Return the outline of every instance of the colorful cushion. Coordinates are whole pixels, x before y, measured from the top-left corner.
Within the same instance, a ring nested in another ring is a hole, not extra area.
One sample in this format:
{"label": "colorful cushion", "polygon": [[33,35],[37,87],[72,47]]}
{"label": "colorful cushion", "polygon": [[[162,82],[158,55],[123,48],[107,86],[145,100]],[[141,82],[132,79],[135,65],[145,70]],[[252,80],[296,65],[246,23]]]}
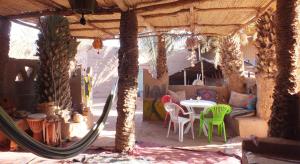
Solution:
{"label": "colorful cushion", "polygon": [[257,97],[253,96],[251,97],[249,97],[247,107],[248,110],[255,110],[256,108]]}
{"label": "colorful cushion", "polygon": [[[230,101],[229,99],[229,104],[234,107],[248,109],[248,105],[251,101],[255,101],[253,100],[251,100],[255,98],[255,96],[254,95],[244,94],[232,91],[231,90]],[[255,103],[257,102],[252,102],[251,106],[255,105],[253,103],[257,104]],[[249,106],[249,109],[253,109],[253,107]]]}
{"label": "colorful cushion", "polygon": [[197,92],[197,96],[199,96],[202,98],[200,99],[212,101],[216,102],[216,91],[207,89],[198,89]]}

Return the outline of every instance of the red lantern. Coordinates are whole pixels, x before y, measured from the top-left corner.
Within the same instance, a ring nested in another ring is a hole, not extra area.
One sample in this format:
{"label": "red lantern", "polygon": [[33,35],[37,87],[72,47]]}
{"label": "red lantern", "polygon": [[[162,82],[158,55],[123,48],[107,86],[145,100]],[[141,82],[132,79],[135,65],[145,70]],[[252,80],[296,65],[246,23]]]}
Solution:
{"label": "red lantern", "polygon": [[99,54],[99,50],[102,49],[103,45],[102,40],[99,38],[95,38],[92,45],[93,45],[93,48],[98,50],[97,54]]}

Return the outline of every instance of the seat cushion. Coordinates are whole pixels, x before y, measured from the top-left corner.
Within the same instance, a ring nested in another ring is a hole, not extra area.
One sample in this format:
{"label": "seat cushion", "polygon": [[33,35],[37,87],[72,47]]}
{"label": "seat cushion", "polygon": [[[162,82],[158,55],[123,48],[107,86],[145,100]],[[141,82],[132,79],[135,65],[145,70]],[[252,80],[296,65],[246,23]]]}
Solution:
{"label": "seat cushion", "polygon": [[232,107],[248,109],[249,106],[249,110],[254,110],[254,106],[256,105],[255,96],[250,94],[244,94],[232,91],[231,92],[231,93],[229,101],[229,105],[233,106]]}
{"label": "seat cushion", "polygon": [[230,117],[234,118],[239,117],[244,117],[255,116],[255,111],[253,110],[248,110],[243,108],[239,108],[233,107],[232,110],[231,114],[230,112]]}

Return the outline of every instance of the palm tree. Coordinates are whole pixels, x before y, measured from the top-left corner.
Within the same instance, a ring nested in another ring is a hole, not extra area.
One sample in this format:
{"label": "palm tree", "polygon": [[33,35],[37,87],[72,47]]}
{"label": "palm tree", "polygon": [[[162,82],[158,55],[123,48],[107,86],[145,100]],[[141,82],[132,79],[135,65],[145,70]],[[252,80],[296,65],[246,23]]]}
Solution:
{"label": "palm tree", "polygon": [[141,51],[142,50],[147,53],[147,58],[149,58],[149,62],[152,70],[154,72],[156,72],[157,76],[156,75],[157,79],[160,79],[164,74],[168,72],[167,61],[167,57],[171,51],[173,51],[176,44],[181,42],[185,40],[186,38],[185,36],[177,35],[160,34],[156,36],[151,36],[140,38],[139,43],[139,47],[141,47]]}
{"label": "palm tree", "polygon": [[296,137],[294,133],[297,128],[297,98],[296,93],[300,90],[297,88],[297,84],[299,81],[296,71],[298,57],[299,33],[298,27],[299,21],[299,4],[298,0],[277,0],[277,18],[276,22],[277,22],[275,29],[276,33],[276,51],[278,74],[276,78],[275,90],[273,95],[274,99],[271,116],[269,122],[269,136],[274,137],[291,138]]}
{"label": "palm tree", "polygon": [[121,13],[120,30],[120,48],[118,53],[119,63],[118,72],[119,76],[118,87],[118,95],[117,108],[118,116],[117,118],[116,129],[115,148],[117,152],[129,152],[132,150],[135,143],[135,123],[134,119],[136,106],[137,92],[137,86],[138,64],[138,56],[137,33],[138,33],[137,26],[137,18],[135,13],[133,10],[129,10],[129,11]]}
{"label": "palm tree", "polygon": [[257,58],[256,73],[257,95],[258,96],[257,107],[257,115],[262,118],[269,119],[271,111],[271,107],[273,103],[273,98],[272,96],[274,91],[275,83],[275,78],[277,73],[275,45],[276,43],[275,25],[274,18],[274,12],[270,9],[264,14],[259,19],[256,24],[257,34],[257,38],[255,44],[258,50]]}
{"label": "palm tree", "polygon": [[60,16],[46,16],[40,20],[41,31],[38,36],[37,45],[38,47],[37,52],[37,56],[39,56],[40,62],[40,67],[37,81],[38,85],[38,89],[39,101],[41,103],[54,101],[62,109],[71,109],[71,97],[70,92],[69,77],[70,61],[74,59],[77,51],[77,47],[79,43],[75,39],[71,37],[69,29],[69,24],[68,20],[64,17]]}
{"label": "palm tree", "polygon": [[158,35],[158,39],[157,37],[158,43],[157,45],[158,49],[158,54],[156,60],[157,58],[156,62],[157,78],[157,79],[161,79],[164,75],[168,73],[167,60],[165,40],[165,37],[161,35]]}
{"label": "palm tree", "polygon": [[4,18],[2,18],[0,17],[0,53],[0,99],[3,95],[3,90],[4,92],[3,84],[4,80],[5,66],[8,61],[9,45],[10,41],[10,37],[9,37],[11,25],[10,21]]}
{"label": "palm tree", "polygon": [[244,69],[244,62],[240,47],[240,43],[239,36],[235,35],[223,38],[220,44],[221,65],[221,68],[224,75],[227,78],[228,82],[228,86],[230,91],[234,91],[243,93],[245,90],[242,74]]}

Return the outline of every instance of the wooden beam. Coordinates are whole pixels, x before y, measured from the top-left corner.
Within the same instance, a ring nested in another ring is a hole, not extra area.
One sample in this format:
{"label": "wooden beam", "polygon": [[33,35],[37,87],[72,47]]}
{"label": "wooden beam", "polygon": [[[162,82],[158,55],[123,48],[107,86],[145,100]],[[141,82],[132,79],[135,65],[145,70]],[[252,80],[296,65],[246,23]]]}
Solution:
{"label": "wooden beam", "polygon": [[[157,32],[158,33],[162,35],[177,36],[192,36],[199,35],[201,34],[190,34],[186,33],[182,34],[177,34],[169,33],[165,31],[157,31],[156,33],[152,32],[140,33],[138,36],[138,38],[150,37],[154,37],[158,36]],[[119,40],[119,36],[115,36],[117,37],[110,37],[100,38],[103,40]],[[74,36],[75,38],[82,39],[95,39],[96,37],[80,36]],[[220,36],[220,34],[214,33],[202,33],[201,35],[212,36]]]}
{"label": "wooden beam", "polygon": [[[219,8],[196,8],[195,6],[194,11],[194,12],[209,11],[236,11],[236,10],[240,11],[244,11],[248,10],[249,11],[253,11],[258,12],[259,8],[255,7],[237,7]],[[180,9],[180,10],[172,12],[165,13],[161,12],[155,12],[155,14],[147,14],[145,11],[144,13],[142,12],[139,14],[141,15],[145,18],[153,18],[165,16],[176,16],[177,14],[181,14],[185,13],[188,14],[190,10],[191,9]]]}
{"label": "wooden beam", "polygon": [[[197,27],[235,27],[239,28],[244,24],[201,24],[195,23],[194,25]],[[166,28],[164,29],[180,28],[190,28],[190,25],[186,24],[187,25],[180,25],[164,26],[153,26],[157,29],[162,29]]]}
{"label": "wooden beam", "polygon": [[193,6],[191,7],[190,8],[190,15],[189,13],[190,17],[189,22],[190,20],[189,24],[190,22],[190,29],[193,34],[195,31],[196,16],[194,10],[194,6]]}
{"label": "wooden beam", "polygon": [[[49,15],[59,15],[70,16],[76,14],[70,9],[66,8],[52,0],[48,0],[52,3],[47,3],[41,0],[35,0],[38,2],[42,4],[47,4],[56,9],[49,9],[41,11],[30,12],[26,12],[21,14],[10,15],[4,16],[10,19],[20,19],[36,17],[44,16]],[[182,9],[175,12],[169,13],[160,13],[159,11],[154,14],[145,15],[143,12],[150,11],[152,11],[156,9],[161,9],[168,8],[177,7],[181,5],[186,5],[195,3],[198,1],[192,0],[179,0],[175,2],[170,2],[162,4],[158,4],[151,6],[146,6],[139,8],[135,9],[139,16],[140,15],[146,18],[147,17],[155,17],[167,15],[174,14],[181,12],[188,12],[190,8],[184,9]],[[203,11],[222,10],[257,10],[257,8],[253,7],[230,7],[226,8],[195,8],[195,11]],[[98,7],[92,15],[100,15],[107,14],[120,13],[121,11],[120,9],[115,7],[107,9],[102,8]],[[199,2],[201,3],[208,0],[203,0]]]}
{"label": "wooden beam", "polygon": [[26,0],[31,3],[36,3],[34,4],[38,3],[43,5],[47,7],[58,8],[60,8],[54,4],[53,4],[51,0],[46,1],[44,0]]}
{"label": "wooden beam", "polygon": [[170,1],[166,3],[161,4],[157,4],[149,6],[145,6],[136,8],[135,12],[136,11],[138,13],[148,11],[160,10],[166,8],[171,9],[169,8],[174,8],[179,6],[188,5],[192,5],[194,3],[208,1],[210,0],[204,0],[200,1],[196,0],[176,0],[178,1],[173,2],[175,1]]}
{"label": "wooden beam", "polygon": [[[87,23],[119,23],[120,21],[120,19],[114,19],[110,20],[87,20]],[[69,23],[72,24],[80,24],[80,22],[71,22],[73,23]]]}
{"label": "wooden beam", "polygon": [[[97,31],[99,29],[91,28],[72,28],[74,29],[70,29],[70,31],[95,31],[93,30]],[[103,31],[103,29],[108,30],[119,30],[119,26],[117,27],[105,27],[101,28]],[[138,26],[138,28],[147,28],[147,26]]]}
{"label": "wooden beam", "polygon": [[[11,20],[14,19],[21,19],[37,17],[51,15],[57,15],[70,16],[75,15],[77,14],[73,12],[72,9],[49,9],[45,10],[32,12],[26,12],[21,14],[9,15],[3,16]],[[111,14],[118,12],[120,12],[119,9],[114,9],[116,8],[109,9],[99,8],[95,10],[94,14],[90,14],[93,15]]]}
{"label": "wooden beam", "polygon": [[146,20],[145,20],[143,16],[137,14],[137,18],[142,22],[140,23],[144,23],[149,30],[154,31],[155,29],[153,25]]}
{"label": "wooden beam", "polygon": [[12,22],[25,26],[39,30],[41,29],[37,26],[32,25],[18,20],[12,20]]}
{"label": "wooden beam", "polygon": [[[49,1],[55,6],[62,9],[66,9],[66,7],[58,3],[53,0],[47,0]],[[41,1],[45,1],[43,0],[38,0]]]}
{"label": "wooden beam", "polygon": [[241,26],[239,29],[235,30],[232,34],[234,34],[238,32],[239,31],[252,23],[253,23],[259,19],[259,17],[261,17],[270,7],[276,0],[271,0],[266,6],[260,9],[259,10],[254,18],[249,21]]}
{"label": "wooden beam", "polygon": [[88,24],[92,27],[93,27],[98,30],[103,32],[104,33],[105,33],[113,37],[115,34],[110,32],[105,29],[99,27],[91,23]]}
{"label": "wooden beam", "polygon": [[[114,34],[104,29],[99,27],[88,21],[87,20],[87,24],[92,27],[102,32],[107,34],[112,37],[114,36]],[[61,9],[68,9],[66,7],[59,4],[58,4],[52,0],[49,1],[53,3],[57,5],[55,6],[57,6]],[[75,13],[73,10],[72,12],[77,15],[75,15],[79,20],[80,18],[80,16]]]}

